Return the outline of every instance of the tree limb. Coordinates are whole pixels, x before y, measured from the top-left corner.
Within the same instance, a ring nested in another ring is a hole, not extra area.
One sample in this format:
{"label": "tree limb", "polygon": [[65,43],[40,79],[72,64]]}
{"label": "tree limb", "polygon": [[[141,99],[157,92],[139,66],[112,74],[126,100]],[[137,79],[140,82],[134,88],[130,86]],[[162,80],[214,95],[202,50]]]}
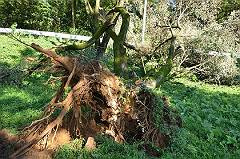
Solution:
{"label": "tree limb", "polygon": [[103,25],[103,26],[98,29],[96,33],[95,33],[91,39],[86,42],[78,43],[74,43],[74,44],[63,47],[58,48],[61,50],[81,50],[86,48],[92,45],[97,41],[95,40],[98,40],[109,27],[113,25],[112,23],[111,23],[107,20]]}
{"label": "tree limb", "polygon": [[94,12],[89,2],[89,0],[85,0],[85,4],[87,13],[89,14],[93,14]]}
{"label": "tree limb", "polygon": [[170,41],[173,37],[171,37],[167,39],[158,45],[154,50],[154,52],[158,51],[159,50],[161,46]]}
{"label": "tree limb", "polygon": [[61,56],[56,54],[56,52],[51,50],[45,49],[38,45],[34,43],[33,44],[32,42],[31,47],[37,51],[41,52],[42,53],[46,56],[51,58],[56,62],[61,64],[64,68],[70,72],[72,71],[73,67],[74,67],[72,61],[71,63],[72,58],[66,56],[64,57]]}

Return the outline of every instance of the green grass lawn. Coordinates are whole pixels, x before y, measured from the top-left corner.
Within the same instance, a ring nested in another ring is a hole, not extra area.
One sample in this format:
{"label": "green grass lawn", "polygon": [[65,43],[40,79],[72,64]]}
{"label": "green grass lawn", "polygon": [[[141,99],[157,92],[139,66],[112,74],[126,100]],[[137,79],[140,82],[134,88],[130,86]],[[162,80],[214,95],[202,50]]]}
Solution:
{"label": "green grass lawn", "polygon": [[169,95],[171,99],[171,103],[181,114],[184,124],[182,129],[176,135],[173,139],[173,144],[163,156],[174,158],[239,158],[240,154],[240,113],[240,87],[233,87],[221,86],[205,84],[201,82],[192,82],[185,80],[176,80],[165,84],[160,89],[156,90],[156,93]]}
{"label": "green grass lawn", "polygon": [[[183,122],[183,128],[179,129],[176,134],[172,137],[172,143],[170,147],[162,151],[162,158],[168,159],[175,158],[200,158],[198,159],[207,158],[236,159],[240,157],[240,86],[234,86],[230,87],[224,86],[211,85],[200,82],[192,82],[188,80],[181,79],[177,79],[170,82],[166,82],[161,88],[154,90],[155,94],[169,96],[172,108],[175,107],[181,115]],[[27,56],[36,57],[40,54],[28,48],[18,42],[14,41],[3,35],[0,35],[0,77],[3,72],[9,71],[11,74],[4,81],[0,81],[0,129],[5,129],[13,133],[18,133],[20,128],[28,124],[33,120],[39,117],[43,107],[51,98],[54,93],[55,87],[45,82],[49,79],[49,74],[39,72],[34,74],[18,83],[18,77],[22,75],[20,69],[25,68],[24,60]],[[147,154],[137,148],[139,143],[131,144],[118,144],[110,140],[100,136],[97,140],[98,145],[98,149],[91,153],[89,153],[79,148],[82,143],[80,140],[75,140],[69,145],[62,146],[56,154],[54,158],[95,158],[110,159],[127,158],[131,159],[150,158]],[[31,36],[20,38],[27,43],[35,42],[44,47],[48,47],[52,46],[50,39],[40,38],[35,38]]]}

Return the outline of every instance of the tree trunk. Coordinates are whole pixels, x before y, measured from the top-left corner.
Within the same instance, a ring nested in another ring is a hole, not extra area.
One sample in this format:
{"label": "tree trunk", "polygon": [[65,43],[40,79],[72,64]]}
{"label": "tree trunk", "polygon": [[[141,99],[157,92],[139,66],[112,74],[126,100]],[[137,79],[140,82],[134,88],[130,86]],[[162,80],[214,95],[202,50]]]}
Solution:
{"label": "tree trunk", "polygon": [[97,58],[98,60],[102,58],[105,52],[110,39],[110,37],[106,32],[103,37],[101,42],[99,44],[97,48]]}
{"label": "tree trunk", "polygon": [[76,0],[72,0],[71,2],[72,14],[72,26],[75,31],[76,25]]}
{"label": "tree trunk", "polygon": [[127,58],[126,49],[124,48],[124,44],[126,37],[129,25],[130,20],[130,16],[126,10],[122,7],[118,7],[117,9],[116,7],[116,11],[120,13],[122,18],[122,23],[119,34],[113,39],[114,41],[113,45],[114,57],[114,72],[118,75],[124,77],[122,76],[126,75],[127,69]]}

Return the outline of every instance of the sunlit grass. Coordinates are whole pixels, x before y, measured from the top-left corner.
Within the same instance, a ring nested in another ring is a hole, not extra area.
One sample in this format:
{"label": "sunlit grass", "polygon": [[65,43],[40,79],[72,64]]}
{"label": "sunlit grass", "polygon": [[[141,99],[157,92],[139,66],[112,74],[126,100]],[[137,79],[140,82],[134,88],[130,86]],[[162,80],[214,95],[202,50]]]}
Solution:
{"label": "sunlit grass", "polygon": [[[33,86],[33,84],[27,85],[23,85],[19,87],[12,85],[0,85],[0,94],[1,92],[0,101],[0,113],[1,111],[0,120],[1,120],[0,129],[7,129],[11,131],[16,133],[19,128],[25,125],[30,123],[33,120],[39,117],[39,116],[42,111],[44,104],[46,104],[50,99],[53,94],[51,87],[48,87],[41,84],[37,82],[35,82]],[[34,80],[38,80],[40,79],[36,79]]]}
{"label": "sunlit grass", "polygon": [[164,156],[170,156],[174,158],[237,158],[240,154],[239,147],[240,149],[240,115],[239,117],[240,109],[240,87],[235,86],[231,87],[223,86],[211,85],[200,82],[191,82],[187,80],[181,79],[163,85],[160,89],[156,90],[155,93],[169,95],[172,106],[176,108],[181,114],[184,125],[182,129],[176,135],[173,139],[174,142]]}
{"label": "sunlit grass", "polygon": [[[21,75],[21,71],[19,71],[24,62],[24,58],[30,56],[34,56],[36,57],[40,54],[35,51],[18,42],[13,40],[6,36],[0,35],[1,42],[0,45],[0,75],[4,75],[8,70],[11,73],[4,79],[5,81],[0,82],[0,129],[6,129],[12,132],[17,133],[19,128],[29,123],[33,120],[39,117],[43,106],[47,103],[53,94],[52,88],[48,84],[44,84],[49,75],[43,75],[40,73],[35,73],[30,77],[26,78],[20,83],[16,82]],[[19,38],[30,45],[33,42],[39,43],[44,46],[47,47],[51,46],[51,42],[43,38],[38,38],[31,36],[25,37],[23,36]]]}

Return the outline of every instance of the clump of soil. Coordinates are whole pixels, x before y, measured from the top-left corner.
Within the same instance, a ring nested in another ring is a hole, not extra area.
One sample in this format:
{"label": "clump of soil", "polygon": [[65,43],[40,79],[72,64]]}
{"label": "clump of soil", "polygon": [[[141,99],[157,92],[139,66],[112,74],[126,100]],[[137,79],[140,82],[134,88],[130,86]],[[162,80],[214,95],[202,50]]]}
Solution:
{"label": "clump of soil", "polygon": [[[66,144],[70,143],[71,139],[69,132],[65,129],[60,128],[56,135],[54,140],[51,140],[53,136],[49,137],[48,148],[46,149],[40,149],[42,148],[38,145],[36,145],[30,148],[26,153],[22,155],[17,157],[19,159],[51,159],[53,154],[58,147],[64,144]],[[17,149],[19,149],[26,144],[26,142],[19,139],[21,138],[17,137],[19,136],[13,135],[4,130],[0,130],[0,159],[4,159],[9,158],[10,155],[14,153]]]}

